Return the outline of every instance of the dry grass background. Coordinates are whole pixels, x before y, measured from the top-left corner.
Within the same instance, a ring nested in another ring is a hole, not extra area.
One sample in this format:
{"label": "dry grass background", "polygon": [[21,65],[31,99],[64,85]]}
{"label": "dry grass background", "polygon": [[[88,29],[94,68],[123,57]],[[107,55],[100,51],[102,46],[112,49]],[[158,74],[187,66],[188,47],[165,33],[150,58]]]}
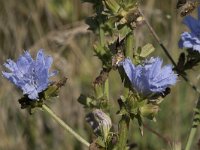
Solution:
{"label": "dry grass background", "polygon": [[[83,4],[78,0],[42,0],[38,1],[32,0],[0,0],[0,63],[3,64],[7,58],[15,59],[25,50],[29,49],[34,56],[38,49],[45,49],[45,53],[52,55],[54,59],[54,64],[53,68],[59,70],[59,76],[53,79],[57,81],[60,77],[67,76],[68,80],[67,85],[61,90],[59,98],[52,100],[49,104],[54,111],[64,120],[79,133],[87,139],[91,140],[91,131],[85,123],[84,117],[85,113],[83,108],[77,101],[78,96],[82,93],[88,93],[92,92],[91,84],[100,71],[100,63],[97,58],[93,56],[92,48],[92,44],[97,38],[91,32],[87,30],[87,26],[84,22],[84,19],[92,14],[92,7],[88,4]],[[43,112],[39,111],[30,116],[25,110],[21,110],[17,101],[21,96],[21,92],[13,86],[5,79],[1,77],[0,82],[0,150],[11,150],[15,149],[26,150],[51,150],[55,149],[62,150],[85,150],[73,137],[68,134]],[[192,109],[195,104],[198,95],[181,79],[176,86],[172,88],[172,92],[162,104],[156,123],[146,121],[147,125],[158,132],[173,143],[167,144],[164,140],[146,129],[143,137],[141,137],[137,128],[137,124],[134,121],[131,126],[130,137],[129,143],[133,142],[138,144],[137,150],[167,150],[169,149],[180,150],[181,144],[184,146],[189,130],[192,119]],[[180,52],[177,46],[178,37],[180,33],[186,29],[181,23],[181,18],[177,16],[175,6],[177,1],[171,0],[166,1],[154,0],[144,0],[143,10],[145,11],[146,16],[176,61]],[[170,63],[144,25],[135,32],[136,37],[136,46],[140,46],[146,43],[153,43],[156,48],[156,52],[152,55],[161,55],[166,62]],[[111,72],[110,76],[111,98],[112,102],[116,104],[116,98],[119,97],[121,88],[120,79],[116,72]],[[200,87],[197,77],[200,69],[196,68],[188,73],[190,78],[196,85]],[[198,149],[198,144],[199,134],[197,134],[193,149]],[[112,114],[116,113],[118,105],[113,105]],[[113,120],[116,124],[117,117]],[[2,64],[0,69],[3,69]]]}

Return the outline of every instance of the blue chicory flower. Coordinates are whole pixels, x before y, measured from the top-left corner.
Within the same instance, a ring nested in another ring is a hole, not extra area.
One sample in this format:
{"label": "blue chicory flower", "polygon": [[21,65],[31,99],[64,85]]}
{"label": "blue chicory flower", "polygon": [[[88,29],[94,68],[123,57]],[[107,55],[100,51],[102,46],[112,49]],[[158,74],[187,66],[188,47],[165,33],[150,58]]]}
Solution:
{"label": "blue chicory flower", "polygon": [[39,50],[37,54],[36,60],[33,60],[33,59],[28,51],[25,51],[23,55],[21,55],[15,63],[12,59],[8,59],[6,63],[3,63],[5,67],[11,71],[7,72],[3,71],[2,73],[5,78],[6,78],[18,87],[23,91],[23,94],[28,95],[29,99],[35,100],[39,97],[38,94],[46,89],[50,83],[50,82],[49,78],[57,74],[57,71],[52,71],[54,72],[49,73],[49,70],[51,66],[53,61],[52,57],[48,56],[46,56],[43,52],[43,50]]}
{"label": "blue chicory flower", "polygon": [[200,52],[200,39],[196,37],[196,36],[192,33],[185,32],[181,34],[181,38],[179,42],[179,47],[182,48],[190,48],[196,51]]}
{"label": "blue chicory flower", "polygon": [[120,63],[123,67],[125,72],[129,79],[133,87],[133,89],[141,95],[145,97],[146,97],[149,95],[156,93],[161,93],[165,91],[167,87],[168,87],[175,84],[177,80],[177,75],[173,72],[172,67],[171,65],[167,65],[163,67],[162,66],[163,61],[159,58],[153,58],[153,57],[150,59],[145,61],[144,64],[135,66],[136,65],[132,64],[131,60],[126,58],[125,60]]}
{"label": "blue chicory flower", "polygon": [[185,32],[181,34],[181,37],[178,44],[180,48],[190,48],[196,51],[200,52],[200,7],[198,7],[198,19],[196,19],[191,16],[186,16],[183,21],[184,24],[187,25],[191,32],[189,33],[190,32]]}

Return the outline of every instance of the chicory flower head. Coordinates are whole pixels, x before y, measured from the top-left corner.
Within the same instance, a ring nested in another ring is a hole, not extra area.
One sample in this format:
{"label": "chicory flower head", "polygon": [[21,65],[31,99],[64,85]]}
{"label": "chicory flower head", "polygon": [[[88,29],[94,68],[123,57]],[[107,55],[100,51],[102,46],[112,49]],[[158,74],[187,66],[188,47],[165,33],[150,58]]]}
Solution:
{"label": "chicory flower head", "polygon": [[180,37],[179,44],[178,42],[180,48],[189,48],[199,52],[200,54],[200,7],[198,7],[198,19],[193,18],[192,16],[188,16],[184,17],[183,23],[186,25],[187,25],[191,32],[185,32],[181,34],[181,39]]}
{"label": "chicory flower head", "polygon": [[162,66],[163,61],[159,58],[152,58],[148,60],[145,61],[144,64],[135,66],[131,61],[131,60],[127,58],[125,59],[120,64],[123,66],[124,70],[132,85],[134,90],[144,97],[146,97],[149,95],[157,93],[161,93],[165,91],[168,87],[175,84],[177,80],[177,75],[173,73],[172,67],[171,65],[167,65],[163,67]]}
{"label": "chicory flower head", "polygon": [[11,71],[7,72],[3,71],[2,73],[5,78],[6,78],[18,87],[23,91],[23,94],[28,95],[29,99],[36,100],[39,96],[38,94],[43,91],[47,88],[50,82],[49,77],[53,76],[57,74],[57,70],[50,73],[49,70],[51,66],[53,61],[52,57],[48,56],[46,56],[43,52],[43,50],[39,50],[37,54],[36,60],[33,59],[28,51],[25,51],[23,55],[21,55],[15,63],[12,59],[8,59],[6,63],[3,63],[5,67]]}

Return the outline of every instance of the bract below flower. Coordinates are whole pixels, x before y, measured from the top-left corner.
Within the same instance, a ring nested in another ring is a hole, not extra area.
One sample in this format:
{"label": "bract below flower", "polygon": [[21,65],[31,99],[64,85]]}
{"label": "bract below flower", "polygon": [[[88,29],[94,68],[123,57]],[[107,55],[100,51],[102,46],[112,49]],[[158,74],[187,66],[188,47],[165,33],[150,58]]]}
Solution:
{"label": "bract below flower", "polygon": [[2,73],[5,78],[6,78],[18,87],[23,91],[23,94],[28,95],[29,98],[33,100],[37,99],[39,96],[38,94],[43,91],[47,88],[50,82],[49,77],[53,76],[57,74],[57,71],[52,71],[54,72],[49,73],[49,70],[53,61],[52,57],[44,55],[43,50],[39,50],[37,54],[36,60],[33,60],[33,59],[28,51],[25,51],[23,55],[21,55],[15,63],[12,59],[8,59],[6,63],[3,63],[5,67],[11,71],[7,72],[3,71]]}
{"label": "bract below flower", "polygon": [[123,67],[125,72],[129,79],[133,87],[133,89],[141,95],[145,97],[152,94],[157,93],[161,93],[165,91],[167,87],[168,87],[175,84],[177,80],[177,75],[173,73],[172,67],[171,65],[167,65],[163,67],[162,66],[163,61],[159,58],[152,58],[150,59],[145,61],[143,65],[140,65],[136,66],[133,64],[132,63],[130,59],[126,59],[122,62],[121,63]]}
{"label": "bract below flower", "polygon": [[191,32],[189,33],[190,32],[185,32],[181,34],[181,37],[179,41],[179,47],[182,48],[190,48],[199,52],[200,52],[200,7],[198,7],[198,19],[193,18],[192,16],[188,16],[184,17],[183,23],[189,28]]}

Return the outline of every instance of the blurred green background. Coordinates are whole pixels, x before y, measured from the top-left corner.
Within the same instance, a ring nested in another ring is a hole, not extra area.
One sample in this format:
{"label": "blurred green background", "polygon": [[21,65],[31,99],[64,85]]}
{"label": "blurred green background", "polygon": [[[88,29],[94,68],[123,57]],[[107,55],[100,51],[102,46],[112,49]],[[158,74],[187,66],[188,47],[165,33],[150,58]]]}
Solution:
{"label": "blurred green background", "polygon": [[[87,3],[82,4],[80,0],[0,0],[0,63],[3,64],[7,58],[16,59],[25,50],[29,50],[34,56],[39,48],[45,49],[45,53],[52,55],[54,59],[54,63],[53,68],[59,70],[59,76],[54,78],[55,81],[64,76],[68,77],[68,81],[66,86],[61,89],[59,98],[51,100],[49,104],[54,111],[75,130],[89,141],[92,139],[92,133],[84,118],[85,114],[84,110],[77,100],[81,93],[89,94],[92,90],[92,82],[101,70],[101,64],[92,51],[92,44],[97,38],[94,34],[87,30],[88,26],[84,23],[84,19],[93,14],[92,6]],[[0,150],[11,150],[15,149],[24,150],[82,150],[86,149],[70,135],[62,130],[63,129],[44,113],[39,111],[30,116],[25,110],[21,110],[17,100],[22,96],[22,93],[5,79],[1,76],[0,83]],[[172,88],[172,91],[161,105],[161,109],[157,117],[157,123],[145,120],[147,126],[144,130],[144,137],[141,136],[136,122],[132,122],[129,140],[129,144],[137,143],[135,150],[179,150],[184,147],[189,132],[193,111],[198,95],[180,78],[176,86]],[[176,61],[181,51],[177,46],[180,33],[187,29],[181,22],[182,18],[177,15],[176,4],[176,0],[159,1],[161,0],[142,0],[142,7],[148,19]],[[147,43],[153,43],[157,51],[152,55],[161,55],[166,63],[170,63],[169,61],[150,33],[145,25],[135,30],[136,42],[136,47],[141,46]],[[112,107],[112,113],[114,116],[118,109],[116,101],[120,94],[122,87],[120,78],[117,72],[112,71],[109,77]],[[200,88],[199,75],[199,66],[187,73],[192,81]],[[200,136],[198,133],[193,144],[193,150],[200,149],[199,142]],[[114,128],[117,128],[118,116],[113,119]],[[151,129],[157,131],[165,140],[151,132]],[[1,64],[1,71],[4,69]],[[166,140],[171,142],[167,144]]]}

